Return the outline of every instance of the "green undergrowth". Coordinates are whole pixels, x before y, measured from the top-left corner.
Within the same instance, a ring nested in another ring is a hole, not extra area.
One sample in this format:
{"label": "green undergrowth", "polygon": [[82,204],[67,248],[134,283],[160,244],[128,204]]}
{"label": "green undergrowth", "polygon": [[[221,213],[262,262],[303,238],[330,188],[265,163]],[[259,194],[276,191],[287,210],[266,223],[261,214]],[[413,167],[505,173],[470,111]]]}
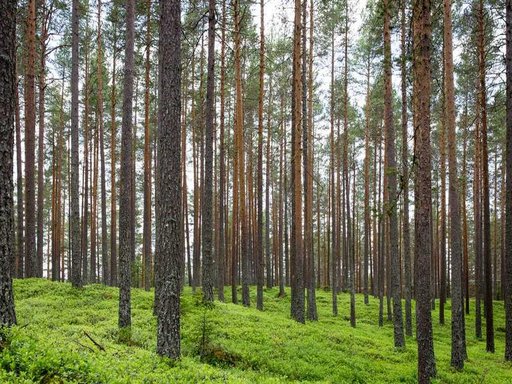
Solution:
{"label": "green undergrowth", "polygon": [[[363,305],[363,296],[357,295],[357,328],[351,328],[348,315],[349,295],[342,292],[338,298],[340,313],[338,317],[331,316],[331,292],[317,290],[319,321],[299,324],[289,318],[290,296],[279,298],[277,289],[265,289],[265,311],[261,312],[252,307],[217,302],[208,308],[201,304],[201,296],[186,288],[182,296],[182,357],[177,363],[156,355],[156,320],[152,313],[153,293],[137,289],[132,290],[132,331],[120,333],[117,326],[118,289],[91,284],[82,289],[73,289],[69,283],[55,283],[40,279],[15,280],[15,294],[18,325],[10,330],[0,330],[0,383],[278,383],[301,382],[340,383],[416,383],[417,349],[414,337],[407,337],[405,349],[394,349],[392,323],[388,321],[381,329],[378,325],[378,300],[371,297],[369,306]],[[495,302],[496,354],[485,353],[485,341],[475,339],[473,314],[467,318],[468,360],[462,373],[450,369],[450,302],[446,309],[446,326],[438,325],[438,311],[433,311],[435,347],[438,375],[433,383],[512,383],[512,364],[504,362],[504,310],[502,302]]]}

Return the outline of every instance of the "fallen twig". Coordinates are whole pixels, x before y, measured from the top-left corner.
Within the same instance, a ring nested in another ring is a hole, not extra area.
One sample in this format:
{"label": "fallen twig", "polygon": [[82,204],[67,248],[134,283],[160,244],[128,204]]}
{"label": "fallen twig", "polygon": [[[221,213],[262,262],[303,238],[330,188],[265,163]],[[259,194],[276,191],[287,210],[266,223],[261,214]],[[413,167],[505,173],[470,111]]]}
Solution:
{"label": "fallen twig", "polygon": [[93,339],[85,330],[84,332],[85,336],[99,349],[102,351],[106,351],[104,347]]}

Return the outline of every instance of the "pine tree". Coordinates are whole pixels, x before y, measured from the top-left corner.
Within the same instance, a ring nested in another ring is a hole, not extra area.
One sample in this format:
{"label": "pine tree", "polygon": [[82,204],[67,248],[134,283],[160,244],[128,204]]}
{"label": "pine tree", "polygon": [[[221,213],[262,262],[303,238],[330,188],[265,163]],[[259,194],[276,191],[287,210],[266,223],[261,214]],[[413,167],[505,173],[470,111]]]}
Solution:
{"label": "pine tree", "polygon": [[1,140],[0,147],[0,327],[16,325],[16,319],[12,282],[12,266],[15,259],[13,209],[14,211],[13,191],[14,193],[13,176],[14,123],[15,118],[16,74],[16,10],[17,2],[13,0],[7,0],[0,3],[0,28],[2,35],[0,42],[0,133]]}

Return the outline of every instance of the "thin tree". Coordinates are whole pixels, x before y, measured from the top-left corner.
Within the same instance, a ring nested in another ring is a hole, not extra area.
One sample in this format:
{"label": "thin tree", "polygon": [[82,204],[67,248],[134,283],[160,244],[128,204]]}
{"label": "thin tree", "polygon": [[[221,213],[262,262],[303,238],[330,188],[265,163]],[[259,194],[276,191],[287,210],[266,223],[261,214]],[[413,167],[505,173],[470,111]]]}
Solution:
{"label": "thin tree", "polygon": [[17,205],[16,228],[16,247],[15,266],[14,264],[15,271],[13,276],[20,278],[22,278],[24,274],[24,213],[23,184],[22,154],[21,145],[21,124],[19,99],[20,99],[17,81],[16,78],[15,93],[15,115],[16,137],[16,165],[17,179],[16,183],[17,193]]}
{"label": "thin tree", "polygon": [[157,353],[177,360],[180,355],[180,301],[181,271],[183,262],[181,242],[184,240],[181,232],[182,209],[181,204],[181,141],[176,139],[181,136],[181,6],[180,0],[160,0],[159,63],[159,111],[157,143],[156,209],[155,279],[157,300]]}
{"label": "thin tree", "polygon": [[143,258],[144,262],[143,269],[143,284],[146,291],[150,291],[151,283],[152,255],[152,242],[151,219],[152,206],[151,195],[152,191],[151,144],[150,115],[150,68],[151,40],[152,36],[151,27],[151,0],[146,1],[146,13],[146,41],[145,64],[145,84],[144,107],[144,125],[145,129],[144,136],[144,199],[143,242]]}
{"label": "thin tree", "polygon": [[389,232],[391,268],[391,287],[393,302],[394,347],[401,347],[405,346],[402,311],[401,297],[400,293],[401,289],[400,257],[398,249],[397,185],[397,169],[395,149],[395,131],[393,118],[392,95],[392,72],[391,39],[390,27],[391,11],[391,2],[388,0],[384,0],[384,99],[384,122],[386,157],[386,167],[385,176],[387,180],[387,200],[385,204],[387,214],[389,221]]}
{"label": "thin tree", "polygon": [[431,29],[430,0],[419,0],[414,2],[413,13],[413,104],[415,135],[416,178],[415,183],[415,264],[417,333],[418,347],[418,383],[429,383],[431,378],[436,375],[436,366],[434,354],[431,309],[431,301],[430,282],[431,274],[430,261],[432,249],[431,228],[432,208],[430,120],[430,104],[431,90],[430,75]]}
{"label": "thin tree", "polygon": [[35,98],[35,60],[36,50],[35,46],[36,32],[36,0],[30,0],[27,6],[28,8],[26,32],[25,37],[26,41],[25,76],[25,91],[24,95],[25,105],[25,210],[25,273],[26,277],[37,277],[36,240],[35,191],[35,127],[36,121]]}
{"label": "thin tree", "polygon": [[99,131],[100,163],[101,181],[101,239],[102,261],[102,281],[106,286],[110,281],[110,269],[108,255],[108,244],[107,240],[108,236],[107,229],[106,189],[105,147],[104,138],[104,124],[103,115],[104,111],[103,100],[103,59],[102,36],[102,7],[102,0],[98,0],[97,35],[97,61],[98,93],[98,103],[97,107]]}
{"label": "thin tree", "polygon": [[123,99],[122,131],[121,146],[121,165],[120,192],[119,247],[119,285],[120,289],[119,302],[119,328],[129,328],[131,325],[131,294],[130,290],[131,282],[131,266],[134,255],[132,245],[132,226],[134,226],[134,215],[131,209],[131,192],[133,187],[132,132],[132,115],[134,68],[134,32],[135,0],[128,0],[126,3],[126,34]]}
{"label": "thin tree", "polygon": [[505,352],[505,358],[508,362],[512,360],[512,192],[512,153],[512,0],[506,0],[506,94],[507,98],[506,109],[506,122],[507,126],[506,143],[506,188],[507,192],[506,197],[506,228],[505,239],[506,243],[505,250],[505,301],[506,321]]}
{"label": "thin tree", "polygon": [[491,241],[489,187],[489,172],[488,168],[489,164],[487,138],[487,97],[485,52],[485,26],[484,17],[483,0],[479,0],[477,13],[478,17],[478,40],[479,86],[479,92],[481,115],[481,146],[482,154],[481,158],[482,164],[482,179],[483,231],[483,264],[485,288],[484,305],[486,324],[486,350],[493,353],[495,350],[494,337],[492,289],[491,253]]}
{"label": "thin tree", "polygon": [[16,0],[5,0],[0,5],[0,29],[2,33],[2,39],[0,39],[0,63],[2,70],[0,70],[0,135],[1,139],[0,148],[0,327],[16,325],[16,320],[12,282],[12,274],[15,257],[15,243],[13,214],[14,208],[13,194],[14,190],[13,177],[14,122],[15,118],[16,83]]}
{"label": "thin tree", "polygon": [[72,5],[72,57],[71,86],[71,167],[70,171],[71,177],[70,195],[71,225],[70,233],[71,239],[71,282],[74,287],[81,287],[82,283],[81,274],[81,248],[80,225],[79,186],[79,133],[78,88],[79,76],[78,72],[79,62],[79,53],[78,49],[79,39],[79,0],[73,0]]}
{"label": "thin tree", "polygon": [[218,269],[217,273],[218,289],[218,299],[224,302],[225,268],[227,262],[226,253],[227,236],[226,235],[228,227],[225,222],[225,217],[226,209],[225,198],[226,192],[225,188],[226,182],[226,170],[225,131],[225,81],[226,71],[225,62],[226,40],[225,32],[226,22],[226,0],[222,0],[222,5],[221,47],[220,78],[220,110],[219,163],[219,179],[220,188],[219,197],[219,248],[217,253],[218,257]]}
{"label": "thin tree", "polygon": [[215,0],[209,0],[208,13],[208,43],[207,76],[205,116],[204,158],[204,184],[202,187],[202,221],[201,225],[202,233],[202,271],[203,301],[208,302],[213,302],[214,298],[214,294],[213,290],[214,284],[213,257],[212,253],[213,249],[212,236],[213,238],[213,166],[214,116],[215,101],[214,88],[215,64]]}
{"label": "thin tree", "polygon": [[265,264],[263,254],[264,253],[263,246],[263,101],[265,93],[264,85],[265,63],[265,45],[264,22],[264,1],[260,0],[260,37],[259,60],[259,84],[258,107],[258,159],[257,182],[257,241],[256,248],[257,294],[257,302],[256,306],[258,310],[263,310],[263,296],[264,270]]}
{"label": "thin tree", "polygon": [[465,353],[464,320],[462,286],[462,261],[460,203],[459,194],[459,183],[457,175],[457,168],[455,122],[455,108],[452,31],[451,0],[444,0],[444,59],[445,119],[445,125],[447,133],[448,145],[449,175],[449,206],[451,223],[450,228],[451,247],[452,297],[451,309],[452,313],[451,327],[452,331],[451,365],[457,369],[462,369],[464,365],[464,359]]}
{"label": "thin tree", "polygon": [[303,270],[303,249],[302,226],[302,210],[301,149],[301,59],[301,0],[295,0],[294,22],[293,45],[292,99],[291,109],[292,113],[291,163],[292,171],[292,209],[291,252],[291,317],[295,320],[301,323],[305,322],[304,303],[305,305]]}
{"label": "thin tree", "polygon": [[403,237],[402,252],[404,263],[404,276],[405,282],[404,286],[405,306],[405,332],[407,336],[412,336],[412,307],[411,303],[412,291],[411,266],[410,237],[409,208],[409,195],[408,142],[408,121],[407,88],[407,73],[406,62],[407,58],[406,45],[406,0],[403,0],[401,6],[401,57],[400,61],[401,67],[401,94],[402,104],[401,113],[402,135],[402,183],[403,205]]}

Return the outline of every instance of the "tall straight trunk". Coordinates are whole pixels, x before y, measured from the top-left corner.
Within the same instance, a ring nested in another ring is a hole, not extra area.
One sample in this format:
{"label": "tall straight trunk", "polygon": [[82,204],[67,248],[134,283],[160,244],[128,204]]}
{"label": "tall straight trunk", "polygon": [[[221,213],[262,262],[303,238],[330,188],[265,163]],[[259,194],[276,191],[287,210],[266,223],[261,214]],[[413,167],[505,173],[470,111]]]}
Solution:
{"label": "tall straight trunk", "polygon": [[202,222],[201,226],[202,232],[202,273],[203,301],[208,302],[213,302],[214,298],[213,288],[214,284],[213,257],[212,253],[213,249],[212,236],[213,238],[213,170],[214,166],[213,162],[214,120],[215,97],[214,93],[215,57],[215,0],[209,0],[208,15],[208,47],[207,70],[207,82],[205,111],[204,162],[204,184],[202,187]]}
{"label": "tall straight trunk", "polygon": [[101,202],[101,242],[102,264],[102,281],[104,285],[108,285],[110,282],[110,268],[108,254],[107,214],[106,201],[106,178],[105,155],[104,128],[104,122],[103,117],[104,111],[103,100],[103,58],[102,35],[102,23],[101,25],[102,15],[101,10],[102,0],[98,0],[98,12],[97,47],[97,59],[98,95],[98,104],[97,108],[98,114],[100,163]]}
{"label": "tall straight trunk", "polygon": [[[444,326],[445,320],[445,306],[447,294],[446,253],[446,242],[447,238],[446,229],[446,132],[445,119],[442,119],[440,123],[439,132],[440,171],[440,200],[439,223],[438,229],[439,243],[439,272],[440,276],[439,287],[439,323]],[[442,101],[446,98],[445,91],[443,88]],[[443,65],[443,79],[444,81],[446,68]]]}
{"label": "tall straight trunk", "polygon": [[236,246],[240,252],[240,256],[242,267],[242,302],[244,306],[249,306],[250,302],[249,291],[249,266],[248,249],[247,245],[248,239],[246,208],[247,203],[245,197],[245,169],[244,134],[243,130],[244,120],[242,90],[241,55],[241,36],[242,18],[240,12],[240,4],[239,0],[235,0],[234,5],[234,43],[235,91],[235,154],[237,161],[234,171],[238,180],[238,196],[234,195],[238,200],[238,211],[233,213],[239,215],[240,241]]}
{"label": "tall straight trunk", "polygon": [[[117,128],[116,111],[117,101],[116,78],[117,48],[117,19],[113,23],[113,54],[112,73],[111,100],[111,213],[110,250],[110,275],[109,284],[116,287],[118,282],[117,275],[118,270],[117,249],[117,200],[116,177],[116,164]],[[116,8],[115,2],[114,5],[115,12],[117,12]]]}
{"label": "tall straight trunk", "polygon": [[[91,130],[89,126],[90,102],[89,96],[90,92],[89,55],[89,45],[87,42],[83,48],[85,65],[84,72],[84,82],[83,91],[84,95],[83,130],[84,141],[83,152],[83,182],[82,205],[81,250],[82,260],[82,278],[83,284],[88,284],[88,236],[89,214],[90,205],[89,198],[89,192],[90,186],[89,182],[90,166],[90,144]],[[85,40],[89,41],[89,16],[87,12],[86,15]]]}
{"label": "tall straight trunk", "polygon": [[485,287],[484,307],[485,311],[486,325],[486,351],[495,353],[494,335],[492,281],[491,258],[490,198],[489,183],[487,132],[487,91],[486,86],[485,39],[485,30],[483,0],[480,0],[478,8],[478,44],[479,66],[479,72],[481,120],[482,165],[483,219],[483,264]]}
{"label": "tall straight trunk", "polygon": [[79,77],[78,71],[79,67],[79,52],[78,48],[79,40],[79,0],[72,0],[72,60],[71,83],[71,144],[70,191],[70,209],[71,213],[70,222],[71,252],[71,282],[74,287],[82,287],[81,268],[81,247],[80,220],[79,185],[79,113],[78,87]]}
{"label": "tall straight trunk", "polygon": [[393,118],[392,99],[392,65],[390,23],[391,13],[391,4],[389,0],[385,0],[384,7],[384,75],[385,79],[384,102],[384,114],[386,158],[386,168],[385,175],[387,179],[387,192],[386,211],[389,221],[390,258],[391,260],[391,292],[393,300],[394,345],[398,348],[405,346],[401,300],[400,257],[398,247],[398,222],[397,207],[398,203],[397,194],[397,168],[395,148],[395,131]]}
{"label": "tall straight trunk", "polygon": [[[283,254],[287,252],[287,244],[286,217],[287,219],[286,210],[286,189],[287,185],[286,180],[286,173],[284,172],[284,168],[286,161],[286,155],[285,151],[286,145],[286,134],[284,118],[284,92],[281,92],[280,99],[281,135],[280,146],[279,175],[279,242],[278,247],[279,251],[278,258],[278,265],[279,271],[278,275],[279,285],[279,297],[285,297],[285,278]],[[284,253],[283,250],[283,245],[284,247]]]}
{"label": "tall straight trunk", "polygon": [[407,23],[406,16],[406,1],[402,1],[401,10],[401,99],[402,103],[401,108],[402,140],[402,170],[403,218],[403,235],[402,254],[404,266],[404,278],[405,282],[404,286],[405,306],[405,332],[407,336],[412,336],[412,311],[411,298],[412,294],[411,263],[410,240],[409,205],[409,181],[408,158],[408,134],[407,73],[406,62],[407,58],[406,43],[406,27]]}
{"label": "tall straight trunk", "polygon": [[13,277],[22,278],[24,275],[24,254],[25,256],[24,247],[25,242],[24,239],[24,215],[23,176],[22,161],[21,138],[21,126],[19,98],[18,81],[16,77],[15,88],[15,112],[16,146],[16,171],[17,204],[16,227],[16,249],[14,270]]}
{"label": "tall straight trunk", "polygon": [[225,142],[225,80],[226,71],[225,64],[225,49],[226,39],[225,33],[226,21],[226,0],[222,0],[222,13],[221,36],[221,52],[220,75],[220,115],[219,158],[219,182],[220,186],[219,199],[219,247],[217,251],[218,258],[217,273],[217,277],[218,297],[219,301],[224,301],[225,269],[225,265],[227,261],[226,254],[226,243],[225,218],[226,206],[225,201],[226,189]]}
{"label": "tall straight trunk", "polygon": [[346,207],[346,260],[348,279],[348,284],[350,291],[350,322],[352,327],[356,327],[355,298],[355,248],[352,235],[354,229],[352,225],[351,218],[350,193],[350,183],[348,157],[349,147],[348,104],[348,62],[349,58],[348,54],[349,12],[349,6],[347,1],[346,3],[344,49],[344,152],[343,168],[344,168]]}
{"label": "tall straight trunk", "polygon": [[36,228],[35,205],[35,127],[36,121],[35,98],[35,59],[36,51],[35,47],[36,11],[36,0],[29,0],[27,7],[27,23],[25,37],[26,50],[25,67],[25,89],[24,93],[25,105],[25,210],[25,258],[26,268],[25,273],[26,277],[38,277],[36,246]]}
{"label": "tall straight trunk", "polygon": [[445,75],[444,79],[445,101],[444,105],[445,113],[444,117],[448,144],[449,176],[449,197],[451,250],[452,296],[451,311],[452,315],[451,326],[451,365],[456,369],[462,369],[464,365],[464,358],[466,354],[462,287],[462,266],[461,227],[459,189],[459,183],[457,173],[457,159],[455,126],[456,120],[454,86],[453,51],[452,35],[451,0],[444,0],[444,69]]}
{"label": "tall straight trunk", "polygon": [[483,250],[482,241],[482,195],[481,190],[482,186],[481,177],[481,170],[482,166],[481,159],[481,116],[478,99],[477,101],[476,122],[474,133],[474,170],[473,193],[474,229],[475,276],[475,334],[477,339],[482,339],[482,333],[481,302],[483,289],[482,284],[482,254]]}
{"label": "tall straight trunk", "polygon": [[[308,78],[307,87],[308,91],[307,106],[307,125],[306,134],[307,142],[305,146],[309,149],[304,153],[305,196],[305,222],[306,230],[305,243],[308,247],[307,268],[307,319],[314,321],[318,320],[318,316],[316,302],[315,265],[315,259],[313,229],[313,184],[314,144],[313,140],[314,136],[313,115],[313,65],[314,12],[314,7],[313,0],[310,0],[309,9],[309,41],[308,64]],[[306,24],[304,21],[304,31],[303,44],[304,54],[303,64],[304,66],[303,71],[305,74],[306,68],[305,58],[306,44]],[[319,258],[319,250],[317,250],[316,257]],[[306,106],[304,101],[303,111]],[[306,6],[306,0],[304,3],[304,9]],[[304,88],[307,85],[303,84]]]}
{"label": "tall straight trunk", "polygon": [[416,306],[418,353],[418,383],[429,383],[431,378],[436,375],[436,366],[434,354],[431,309],[430,279],[431,275],[430,261],[432,249],[431,232],[432,209],[430,119],[430,108],[431,86],[430,79],[431,25],[430,0],[419,0],[414,3],[413,12],[413,71],[414,75],[413,92],[414,125],[416,129],[415,156],[417,160],[415,187],[415,246]]}
{"label": "tall straight trunk", "polygon": [[[49,24],[51,20],[53,4],[47,5],[45,0],[43,0],[39,5],[42,9],[41,29],[39,39],[40,46],[39,59],[38,96],[38,141],[37,192],[37,250],[36,254],[37,266],[37,277],[43,277],[43,272],[44,222],[44,142],[45,120],[45,101],[46,79],[46,62],[48,38],[48,32]],[[49,269],[46,276],[50,275]]]}
{"label": "tall straight trunk", "polygon": [[[463,237],[463,283],[464,289],[463,287],[465,302],[465,312],[468,316],[470,314],[469,281],[469,243],[468,232],[467,209],[466,205],[467,187],[467,182],[465,177],[462,181],[461,192],[462,227]],[[464,133],[462,167],[462,175],[467,175],[467,143],[468,139],[467,110],[467,95],[465,99],[462,123],[462,128]]]}
{"label": "tall straight trunk", "polygon": [[301,0],[295,0],[293,45],[292,95],[292,103],[291,107],[292,115],[291,162],[292,176],[292,219],[290,260],[291,268],[291,317],[298,322],[305,323],[304,304],[303,248],[302,227],[302,204],[301,155],[300,149],[301,145],[301,62]]}
{"label": "tall straight trunk", "polygon": [[[119,320],[118,324],[120,328],[129,328],[131,324],[131,265],[134,258],[132,244],[132,227],[134,223],[134,214],[131,209],[131,197],[133,185],[132,134],[132,115],[134,68],[134,34],[135,0],[127,0],[126,5],[126,32],[123,98],[122,132],[121,145],[121,163],[120,196],[119,247],[119,285],[120,289],[119,302]],[[179,201],[180,196],[175,201]],[[177,119],[179,123],[179,114]]]}
{"label": "tall straight trunk", "polygon": [[371,240],[370,191],[370,163],[371,159],[370,142],[370,110],[371,106],[370,83],[371,59],[370,54],[368,54],[366,65],[366,90],[365,113],[365,148],[364,171],[364,251],[363,286],[364,302],[367,306],[369,304],[368,291],[369,260],[371,251]]}
{"label": "tall straight trunk", "polygon": [[181,197],[181,141],[175,139],[181,137],[181,1],[175,0],[166,1],[160,0],[159,67],[159,93],[157,171],[156,184],[156,229],[155,276],[157,311],[157,353],[177,360],[180,355],[180,299],[181,273],[183,260],[181,243],[184,239],[180,232],[182,216]]}
{"label": "tall straight trunk", "polygon": [[147,10],[146,11],[146,36],[145,69],[144,123],[144,198],[143,241],[143,285],[145,290],[149,291],[151,286],[152,254],[152,238],[151,221],[152,205],[151,192],[152,181],[151,172],[152,174],[151,143],[150,114],[150,65],[151,43],[152,34],[151,31],[151,2],[148,0],[146,3]]}
{"label": "tall straight trunk", "polygon": [[505,260],[505,310],[506,314],[505,337],[505,358],[508,362],[512,360],[512,192],[512,153],[512,0],[506,0],[506,94],[507,98],[506,109],[506,124],[507,128],[506,139],[506,188],[507,192],[506,197],[506,226],[505,239],[506,243],[504,256]]}
{"label": "tall straight trunk", "polygon": [[0,6],[0,29],[2,33],[2,39],[0,39],[0,56],[1,60],[0,81],[0,135],[2,139],[0,153],[0,327],[16,325],[16,318],[12,282],[13,263],[15,259],[14,205],[13,196],[14,189],[13,178],[13,161],[16,88],[16,10],[17,2],[13,0],[6,0]]}
{"label": "tall straight trunk", "polygon": [[263,99],[265,94],[264,85],[265,61],[265,45],[264,22],[264,1],[260,0],[260,38],[259,61],[259,85],[258,108],[258,156],[257,191],[257,241],[256,248],[257,294],[257,309],[263,310],[263,292],[265,261],[264,263],[263,236],[263,123]]}
{"label": "tall straight trunk", "polygon": [[[274,205],[274,200],[271,208],[270,201],[270,191],[272,187],[271,173],[272,173],[270,164],[271,160],[272,125],[272,113],[273,111],[272,106],[273,102],[272,87],[272,80],[270,77],[269,82],[269,90],[267,120],[266,152],[266,162],[265,201],[265,255],[266,277],[266,285],[269,289],[273,287],[277,274],[273,273],[273,268],[277,263],[273,262],[270,245],[270,212]],[[275,238],[276,233],[273,229],[272,235]],[[274,259],[276,255],[274,252]]]}
{"label": "tall straight trunk", "polygon": [[335,146],[334,127],[335,101],[334,78],[334,64],[335,60],[334,41],[334,29],[331,33],[331,73],[330,118],[330,188],[331,228],[331,263],[330,267],[331,277],[332,303],[332,311],[334,316],[338,315],[337,295],[338,291],[338,285],[336,268],[339,253],[337,224],[338,212],[336,201],[335,172],[336,167],[335,154],[336,151]]}
{"label": "tall straight trunk", "polygon": [[91,226],[90,230],[91,242],[91,253],[90,266],[89,281],[94,284],[97,280],[97,214],[98,168],[98,127],[96,126],[94,130],[92,140],[93,140],[92,164],[92,180],[91,203]]}

